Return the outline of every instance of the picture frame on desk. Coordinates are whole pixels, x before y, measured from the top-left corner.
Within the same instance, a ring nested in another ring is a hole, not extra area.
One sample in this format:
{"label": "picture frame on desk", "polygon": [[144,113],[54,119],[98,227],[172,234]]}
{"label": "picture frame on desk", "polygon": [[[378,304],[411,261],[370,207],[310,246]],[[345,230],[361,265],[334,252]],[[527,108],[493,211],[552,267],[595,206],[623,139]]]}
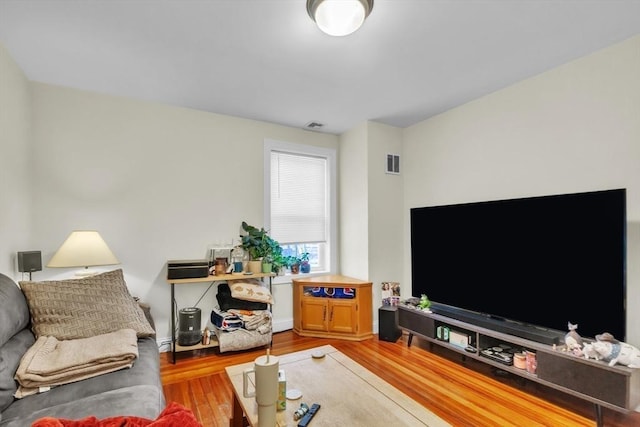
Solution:
{"label": "picture frame on desk", "polygon": [[398,305],[400,298],[400,286],[399,282],[394,282],[386,281],[382,282],[381,291],[382,305],[387,306]]}

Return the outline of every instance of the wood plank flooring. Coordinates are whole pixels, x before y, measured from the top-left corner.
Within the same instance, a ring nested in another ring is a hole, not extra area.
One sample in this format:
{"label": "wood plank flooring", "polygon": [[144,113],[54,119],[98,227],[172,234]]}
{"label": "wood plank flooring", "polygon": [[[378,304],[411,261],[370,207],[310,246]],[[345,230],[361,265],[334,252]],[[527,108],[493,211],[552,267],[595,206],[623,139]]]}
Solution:
{"label": "wood plank flooring", "polygon": [[[454,426],[596,426],[593,404],[513,375],[493,371],[490,366],[436,346],[430,352],[426,343],[415,337],[411,347],[407,347],[407,335],[403,335],[396,343],[381,341],[377,337],[361,342],[301,337],[291,331],[274,333],[272,354],[279,355],[328,344],[333,346]],[[223,367],[252,361],[265,352],[265,347],[241,352],[218,353],[217,349],[200,350],[178,353],[176,365],[171,363],[171,353],[161,353],[161,373],[166,400],[178,402],[191,409],[205,427],[228,426],[232,410],[233,392]],[[608,427],[640,426],[640,412],[625,414],[603,408],[604,425]]]}

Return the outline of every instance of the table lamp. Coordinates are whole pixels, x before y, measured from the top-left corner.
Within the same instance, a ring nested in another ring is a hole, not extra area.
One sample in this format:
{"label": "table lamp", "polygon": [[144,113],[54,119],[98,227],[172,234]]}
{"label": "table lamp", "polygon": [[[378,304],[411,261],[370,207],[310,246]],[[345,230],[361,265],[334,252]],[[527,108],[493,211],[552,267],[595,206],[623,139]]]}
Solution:
{"label": "table lamp", "polygon": [[120,263],[98,232],[90,230],[81,230],[79,231],[73,231],[63,243],[48,263],[46,267],[59,268],[84,267],[84,269],[76,273],[77,276],[87,276],[99,273],[94,270],[89,270],[89,267],[108,265],[121,264]]}

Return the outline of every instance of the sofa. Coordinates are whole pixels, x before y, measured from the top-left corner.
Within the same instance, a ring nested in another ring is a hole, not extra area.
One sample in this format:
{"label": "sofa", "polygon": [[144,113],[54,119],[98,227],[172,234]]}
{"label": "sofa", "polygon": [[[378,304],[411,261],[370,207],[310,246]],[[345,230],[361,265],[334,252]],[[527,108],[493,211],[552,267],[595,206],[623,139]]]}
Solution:
{"label": "sofa", "polygon": [[[154,336],[155,332],[144,311],[127,290],[121,269],[86,278],[59,281],[17,282],[0,273],[0,427],[25,427],[44,417],[75,420],[90,417],[101,419],[118,416],[127,416],[154,419],[162,413],[166,406],[160,377],[159,352]],[[44,391],[18,398],[14,397],[22,385],[15,378],[23,357],[40,340],[54,338],[60,342],[74,343],[70,340],[95,339],[121,330],[136,331],[131,340],[137,345],[137,355],[129,367],[54,386],[41,388]]]}

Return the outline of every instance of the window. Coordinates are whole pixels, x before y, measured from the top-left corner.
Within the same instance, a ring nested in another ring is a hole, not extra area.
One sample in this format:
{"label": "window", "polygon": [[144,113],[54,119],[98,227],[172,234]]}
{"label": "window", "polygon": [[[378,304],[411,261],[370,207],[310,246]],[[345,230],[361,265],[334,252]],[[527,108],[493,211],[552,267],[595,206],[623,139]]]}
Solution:
{"label": "window", "polygon": [[273,238],[282,246],[284,255],[300,256],[304,252],[308,253],[312,272],[328,272],[335,271],[336,259],[336,158],[335,150],[325,148],[267,140],[264,145],[265,189],[265,227]]}

